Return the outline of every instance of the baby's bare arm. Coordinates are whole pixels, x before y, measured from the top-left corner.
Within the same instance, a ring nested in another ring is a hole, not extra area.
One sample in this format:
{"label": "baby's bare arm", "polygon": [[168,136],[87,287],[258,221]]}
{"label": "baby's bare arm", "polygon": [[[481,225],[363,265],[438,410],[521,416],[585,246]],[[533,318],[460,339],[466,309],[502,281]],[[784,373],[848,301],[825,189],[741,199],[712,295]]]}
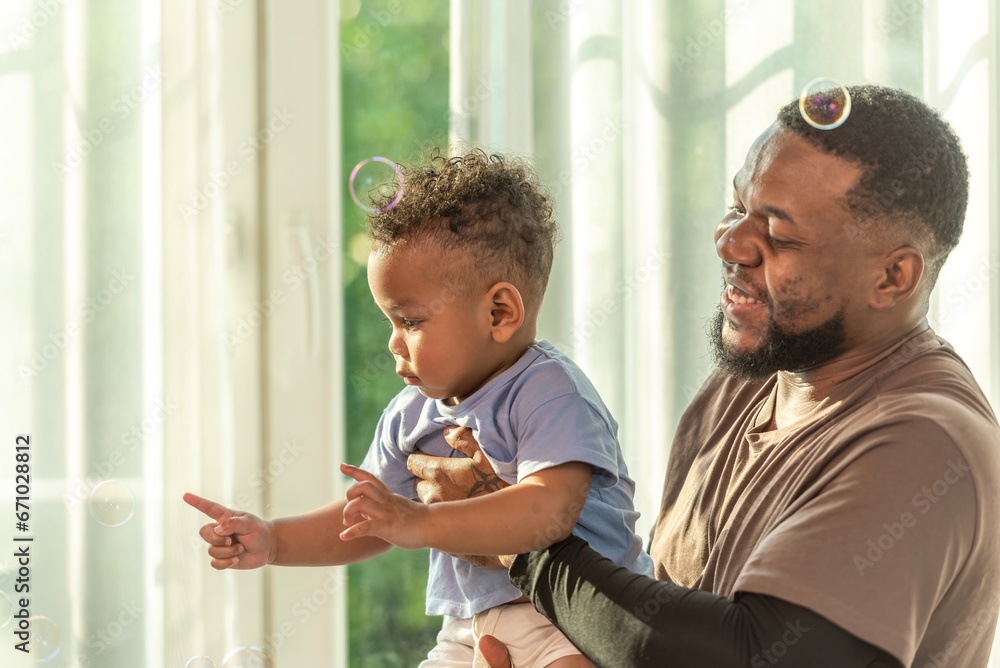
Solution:
{"label": "baby's bare arm", "polygon": [[352,467],[342,469],[360,481],[348,491],[348,503],[344,510],[344,524],[349,528],[340,535],[346,539],[376,536],[401,547],[412,549],[430,547],[452,554],[497,555],[518,554],[545,547],[570,535],[576,523],[589,491],[592,469],[589,464],[572,462],[549,468],[526,477],[520,483],[489,494],[468,499],[425,505],[391,493],[371,475]]}

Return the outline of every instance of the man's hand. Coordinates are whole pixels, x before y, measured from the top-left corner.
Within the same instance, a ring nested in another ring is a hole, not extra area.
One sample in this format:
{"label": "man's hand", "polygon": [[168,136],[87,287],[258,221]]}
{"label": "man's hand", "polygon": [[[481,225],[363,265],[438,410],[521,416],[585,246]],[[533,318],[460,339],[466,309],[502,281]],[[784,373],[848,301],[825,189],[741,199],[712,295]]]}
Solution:
{"label": "man's hand", "polygon": [[504,644],[496,638],[490,635],[483,635],[480,639],[477,646],[477,652],[486,662],[490,668],[512,668],[508,652]]}
{"label": "man's hand", "polygon": [[374,536],[399,547],[410,549],[426,547],[427,541],[425,521],[428,515],[427,506],[390,492],[386,486],[372,474],[359,468],[342,463],[340,471],[358,481],[348,489],[346,496],[348,500],[343,513],[343,523],[348,528],[340,533],[341,539],[348,540],[365,536]]}
{"label": "man's hand", "polygon": [[[495,473],[469,429],[465,427],[450,426],[443,431],[446,442],[455,450],[464,454],[464,458],[436,457],[419,452],[409,455],[407,462],[408,470],[422,480],[417,485],[417,494],[421,501],[428,504],[444,501],[461,500],[490,493],[509,486]],[[493,569],[507,569],[498,558],[479,555],[453,555],[477,567]]]}
{"label": "man's hand", "polygon": [[408,456],[407,468],[421,480],[417,486],[417,493],[421,501],[427,504],[443,501],[461,500],[494,492],[509,485],[497,476],[468,428],[455,426],[444,429],[444,438],[452,448],[464,454],[465,458],[435,457],[418,452]]}
{"label": "man's hand", "polygon": [[209,500],[187,492],[183,497],[185,502],[209,516],[215,521],[201,527],[199,534],[209,545],[208,551],[212,567],[218,570],[230,569],[244,570],[258,568],[274,561],[277,549],[274,525],[252,514],[233,510]]}

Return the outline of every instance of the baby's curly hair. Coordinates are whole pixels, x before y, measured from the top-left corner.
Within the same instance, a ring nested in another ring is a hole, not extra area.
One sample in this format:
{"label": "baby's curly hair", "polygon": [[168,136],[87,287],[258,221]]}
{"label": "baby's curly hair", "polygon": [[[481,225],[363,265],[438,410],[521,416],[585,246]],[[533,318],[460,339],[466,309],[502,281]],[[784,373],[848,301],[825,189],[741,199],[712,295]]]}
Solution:
{"label": "baby's curly hair", "polygon": [[[426,164],[400,165],[405,190],[397,205],[392,207],[393,194],[375,195],[375,212],[368,216],[368,231],[375,252],[382,252],[405,244],[429,242],[444,250],[461,250],[468,260],[450,268],[449,280],[470,290],[482,289],[498,281],[509,281],[520,290],[529,310],[535,313],[540,305],[550,273],[558,231],[549,197],[526,162],[520,159],[474,150],[462,156],[447,158],[436,149]],[[470,277],[479,279],[471,286]]]}
{"label": "baby's curly hair", "polygon": [[933,287],[939,270],[961,236],[969,194],[969,175],[966,157],[956,133],[940,114],[918,98],[902,90],[873,85],[848,86],[852,101],[852,111],[842,126],[833,130],[820,130],[809,125],[801,116],[797,99],[790,102],[778,113],[778,122],[823,150],[861,166],[863,174],[848,196],[848,204],[857,221],[863,236],[875,237],[895,227],[906,228],[912,240],[923,238],[928,286]]}

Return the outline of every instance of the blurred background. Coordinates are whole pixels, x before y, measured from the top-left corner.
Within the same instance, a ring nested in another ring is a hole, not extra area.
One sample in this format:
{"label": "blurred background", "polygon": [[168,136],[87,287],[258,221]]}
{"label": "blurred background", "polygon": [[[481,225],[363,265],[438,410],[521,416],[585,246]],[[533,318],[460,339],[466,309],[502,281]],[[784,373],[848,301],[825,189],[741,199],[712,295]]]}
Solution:
{"label": "blurred background", "polygon": [[[720,268],[711,235],[729,200],[732,175],[777,110],[817,77],[904,87],[943,111],[965,143],[974,182],[964,237],[940,276],[931,324],[962,353],[995,407],[1000,397],[1000,12],[993,0],[848,0],[834,4],[799,0],[153,0],[5,0],[0,8],[0,363],[0,664],[10,666],[182,668],[193,656],[229,668],[253,665],[241,647],[258,646],[279,666],[413,666],[431,646],[440,620],[423,616],[427,553],[398,551],[350,568],[214,572],[196,533],[204,518],[180,501],[187,490],[269,518],[301,512],[338,498],[346,487],[336,465],[361,461],[381,410],[401,386],[386,348],[388,330],[367,292],[364,210],[349,196],[348,177],[358,164],[358,188],[381,162],[420,159],[431,147],[478,146],[527,156],[552,192],[563,231],[539,333],[569,351],[590,375],[621,424],[622,443],[637,486],[643,536],[655,518],[672,429],[710,368],[704,330],[720,295]],[[15,538],[31,536],[30,609],[37,635],[31,658],[14,649],[19,576]],[[26,530],[15,529],[17,435],[30,436],[30,520]]]}

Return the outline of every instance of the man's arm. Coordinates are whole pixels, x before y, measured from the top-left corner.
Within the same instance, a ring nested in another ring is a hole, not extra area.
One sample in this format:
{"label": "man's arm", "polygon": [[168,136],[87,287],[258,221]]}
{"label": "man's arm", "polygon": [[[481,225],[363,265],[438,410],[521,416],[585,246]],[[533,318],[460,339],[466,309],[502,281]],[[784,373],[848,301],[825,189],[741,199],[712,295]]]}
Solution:
{"label": "man's arm", "polygon": [[685,668],[762,668],[774,665],[843,668],[900,665],[882,652],[807,609],[767,595],[742,594],[735,602],[706,591],[688,589],[632,573],[594,552],[582,539],[571,537],[548,548],[515,558],[509,572],[512,582],[528,596],[537,609],[553,621],[584,654],[598,666],[681,666]]}

